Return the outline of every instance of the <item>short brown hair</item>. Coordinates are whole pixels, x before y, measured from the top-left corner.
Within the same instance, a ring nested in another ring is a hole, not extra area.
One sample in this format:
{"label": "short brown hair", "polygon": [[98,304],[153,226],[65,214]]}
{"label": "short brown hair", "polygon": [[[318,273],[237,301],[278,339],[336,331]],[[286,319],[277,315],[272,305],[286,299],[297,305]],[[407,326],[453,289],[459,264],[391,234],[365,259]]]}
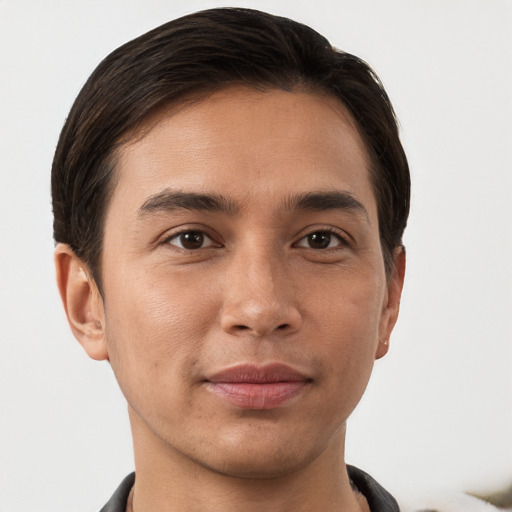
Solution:
{"label": "short brown hair", "polygon": [[121,46],[102,61],[89,78],[76,99],[61,133],[52,167],[52,188],[55,241],[66,243],[90,268],[101,290],[100,261],[105,214],[115,182],[115,150],[151,112],[165,104],[178,101],[195,94],[202,95],[237,83],[260,89],[277,88],[288,91],[300,90],[325,92],[339,99],[348,109],[356,121],[372,162],[371,179],[378,208],[380,240],[387,273],[393,266],[393,250],[400,245],[408,216],[410,196],[410,180],[407,160],[399,138],[397,123],[391,103],[378,77],[364,61],[352,55],[333,48],[325,38],[309,27],[291,20],[250,9],[234,8],[218,8],[194,13],[167,23]]}

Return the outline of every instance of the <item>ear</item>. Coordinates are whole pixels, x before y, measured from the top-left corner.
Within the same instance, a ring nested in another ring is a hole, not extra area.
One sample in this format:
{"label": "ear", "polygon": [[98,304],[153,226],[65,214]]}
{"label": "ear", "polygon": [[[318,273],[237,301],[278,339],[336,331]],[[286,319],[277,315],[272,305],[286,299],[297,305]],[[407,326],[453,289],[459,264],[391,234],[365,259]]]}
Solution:
{"label": "ear", "polygon": [[388,352],[390,335],[396,323],[398,317],[401,297],[404,281],[406,261],[405,247],[401,246],[396,248],[393,255],[394,261],[394,265],[391,275],[388,277],[386,297],[383,306],[379,330],[379,341],[376,352],[375,358],[378,359],[382,357]]}
{"label": "ear", "polygon": [[97,286],[88,268],[76,255],[68,245],[59,243],[56,248],[54,257],[56,270],[57,283],[69,324],[74,335],[91,358],[97,360],[108,360],[108,353],[105,334],[105,323],[103,302]]}

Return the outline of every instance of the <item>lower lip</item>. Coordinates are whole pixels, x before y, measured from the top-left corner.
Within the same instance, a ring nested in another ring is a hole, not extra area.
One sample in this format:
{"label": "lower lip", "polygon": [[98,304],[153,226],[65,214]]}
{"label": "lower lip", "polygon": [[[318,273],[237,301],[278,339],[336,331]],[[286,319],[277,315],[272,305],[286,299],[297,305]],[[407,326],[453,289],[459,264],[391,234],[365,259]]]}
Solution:
{"label": "lower lip", "polygon": [[267,410],[276,408],[285,404],[302,392],[307,382],[302,381],[287,381],[272,383],[250,383],[226,382],[208,383],[209,389],[219,396],[236,406],[247,409]]}

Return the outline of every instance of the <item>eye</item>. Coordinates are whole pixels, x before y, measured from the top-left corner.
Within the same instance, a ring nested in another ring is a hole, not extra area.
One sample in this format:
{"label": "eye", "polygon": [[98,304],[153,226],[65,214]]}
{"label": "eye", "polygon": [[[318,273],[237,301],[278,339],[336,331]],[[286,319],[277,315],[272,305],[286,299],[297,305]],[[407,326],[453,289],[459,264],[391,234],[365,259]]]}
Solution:
{"label": "eye", "polygon": [[190,230],[177,233],[166,240],[166,243],[187,250],[196,250],[214,246],[216,245],[212,239],[202,231],[196,230]]}
{"label": "eye", "polygon": [[304,247],[317,250],[321,250],[337,248],[339,247],[348,245],[346,241],[339,234],[326,230],[321,230],[310,233],[299,240],[295,245],[297,247]]}

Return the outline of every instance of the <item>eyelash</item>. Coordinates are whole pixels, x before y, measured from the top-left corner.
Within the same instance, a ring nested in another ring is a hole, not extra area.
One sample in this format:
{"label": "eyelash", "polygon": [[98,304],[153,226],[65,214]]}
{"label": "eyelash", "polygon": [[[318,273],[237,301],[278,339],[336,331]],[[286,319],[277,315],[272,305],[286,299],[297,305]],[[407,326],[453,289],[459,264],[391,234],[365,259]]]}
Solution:
{"label": "eyelash", "polygon": [[[298,241],[293,244],[293,246],[297,247],[301,241],[305,240],[309,237],[319,234],[326,234],[330,237],[333,237],[339,241],[339,245],[335,247],[318,248],[306,247],[306,248],[317,251],[338,250],[349,246],[350,244],[346,236],[343,236],[339,231],[332,228],[320,228],[309,232],[301,237]],[[331,241],[329,240],[329,246]]]}
{"label": "eyelash", "polygon": [[[291,247],[303,247],[310,250],[323,252],[329,250],[338,250],[349,246],[350,244],[346,237],[340,234],[338,231],[331,228],[321,228],[309,232],[301,237],[298,241],[293,243]],[[221,247],[221,244],[216,243],[213,237],[201,229],[185,229],[164,239],[163,243],[174,246],[180,250],[190,252],[213,247]],[[308,238],[320,234],[329,236],[328,246],[318,248],[303,246],[299,243],[308,239]],[[200,247],[183,247],[183,241],[180,242],[181,246],[170,242],[184,236],[193,234],[193,235],[199,236]],[[340,244],[334,247],[329,247],[332,241],[331,237],[334,237]],[[204,248],[203,243],[207,238],[211,243]]]}
{"label": "eyelash", "polygon": [[[196,251],[202,249],[206,249],[212,247],[219,247],[221,245],[216,243],[212,236],[211,236],[202,229],[185,229],[181,231],[176,233],[164,239],[163,243],[165,244],[172,245],[177,248],[184,251]],[[171,243],[172,240],[179,239],[188,234],[188,235],[192,234],[199,235],[203,240],[206,239],[213,243],[206,247],[191,248],[183,247],[183,242],[181,242],[181,246]]]}

